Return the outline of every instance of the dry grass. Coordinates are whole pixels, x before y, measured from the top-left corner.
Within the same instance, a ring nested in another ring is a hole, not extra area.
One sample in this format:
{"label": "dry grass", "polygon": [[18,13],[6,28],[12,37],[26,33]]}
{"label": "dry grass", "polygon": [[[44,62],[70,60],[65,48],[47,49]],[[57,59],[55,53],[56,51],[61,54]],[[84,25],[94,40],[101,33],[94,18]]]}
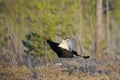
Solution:
{"label": "dry grass", "polygon": [[[95,67],[91,68],[88,68],[88,71],[86,72],[83,71],[83,72],[78,69],[74,68],[74,67],[78,66],[76,63],[76,66],[74,63],[68,66],[72,66],[70,67],[64,67],[64,68],[54,64],[49,66],[38,66],[34,68],[34,72],[35,71],[37,75],[36,76],[36,80],[120,80],[120,67],[119,65],[111,64],[113,65],[103,64],[98,64],[93,66]],[[67,65],[70,63],[68,62],[69,63],[65,65]],[[80,68],[82,65],[79,66]],[[91,70],[92,69],[94,70]],[[72,70],[74,71],[71,71]]]}
{"label": "dry grass", "polygon": [[[90,69],[89,67],[87,72],[81,71],[77,68],[73,68],[77,66],[79,65],[71,65],[69,64],[70,67],[62,67],[58,65],[54,64],[49,65],[45,66],[47,65],[36,66],[33,68],[28,68],[24,66],[19,67],[15,66],[6,66],[4,63],[0,63],[0,80],[120,80],[120,65],[110,64],[112,65],[104,64],[98,64],[93,66],[95,67],[91,68]],[[83,65],[78,66],[80,67]],[[67,63],[66,65],[68,65]]]}
{"label": "dry grass", "polygon": [[20,67],[14,66],[7,66],[3,63],[0,63],[0,80],[30,80],[31,78],[31,71],[24,66]]}

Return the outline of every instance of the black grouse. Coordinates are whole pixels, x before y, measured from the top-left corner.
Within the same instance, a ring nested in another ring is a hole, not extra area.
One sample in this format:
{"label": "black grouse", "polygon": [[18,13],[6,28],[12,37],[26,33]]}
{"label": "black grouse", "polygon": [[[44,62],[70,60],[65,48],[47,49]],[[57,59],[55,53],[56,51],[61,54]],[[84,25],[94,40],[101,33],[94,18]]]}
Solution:
{"label": "black grouse", "polygon": [[87,58],[89,58],[89,56],[84,56],[78,55],[78,53],[76,51],[76,41],[73,39],[63,39],[61,43],[57,43],[52,41],[50,38],[46,37],[46,40],[48,44],[49,44],[51,49],[56,53],[59,58],[67,58],[78,57],[76,56],[82,57],[86,59]]}

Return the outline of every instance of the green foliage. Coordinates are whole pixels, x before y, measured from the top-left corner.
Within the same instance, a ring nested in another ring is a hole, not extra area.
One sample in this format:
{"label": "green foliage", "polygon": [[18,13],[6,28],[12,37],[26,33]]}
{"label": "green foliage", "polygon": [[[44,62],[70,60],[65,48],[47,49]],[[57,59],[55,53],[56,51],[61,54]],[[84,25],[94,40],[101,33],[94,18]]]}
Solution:
{"label": "green foliage", "polygon": [[83,41],[82,40],[84,48],[88,50],[89,51],[91,51],[93,49],[90,47],[92,42],[89,36],[87,35],[85,35]]}
{"label": "green foliage", "polygon": [[24,40],[23,41],[24,46],[29,50],[25,51],[29,53],[28,54],[32,55],[36,57],[36,56],[40,56],[44,54],[44,51],[41,49],[43,49],[41,43],[40,45],[41,39],[40,37],[42,37],[38,34],[34,32],[29,33],[31,34],[26,35],[26,39]]}
{"label": "green foliage", "polygon": [[107,40],[106,39],[102,41],[102,47],[104,51],[107,47]]}
{"label": "green foliage", "polygon": [[113,9],[112,14],[113,16],[116,20],[117,21],[119,22],[120,20],[120,13],[119,15],[120,11],[120,4],[119,6],[120,2],[120,1],[114,0],[115,1],[110,0],[113,2]]}

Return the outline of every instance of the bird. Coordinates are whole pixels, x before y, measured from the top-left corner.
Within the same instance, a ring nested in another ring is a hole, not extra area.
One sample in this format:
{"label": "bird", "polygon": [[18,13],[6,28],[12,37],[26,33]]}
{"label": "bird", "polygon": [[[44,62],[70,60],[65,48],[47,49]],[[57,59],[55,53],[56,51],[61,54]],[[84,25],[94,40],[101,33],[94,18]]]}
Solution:
{"label": "bird", "polygon": [[79,57],[83,57],[85,59],[89,58],[89,56],[83,56],[78,54],[76,48],[76,43],[75,39],[64,39],[60,42],[62,43],[59,43],[55,42],[48,37],[45,38],[45,39],[48,44],[49,44],[51,49],[56,53],[59,58],[70,58]]}

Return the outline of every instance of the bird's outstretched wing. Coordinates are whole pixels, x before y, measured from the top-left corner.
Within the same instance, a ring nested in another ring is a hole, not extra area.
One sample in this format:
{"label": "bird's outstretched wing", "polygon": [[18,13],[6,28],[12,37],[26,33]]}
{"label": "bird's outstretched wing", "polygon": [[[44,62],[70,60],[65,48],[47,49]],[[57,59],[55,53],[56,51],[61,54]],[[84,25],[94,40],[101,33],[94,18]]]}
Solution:
{"label": "bird's outstretched wing", "polygon": [[65,40],[63,39],[62,41],[58,46],[69,51],[69,46],[68,45],[67,40]]}
{"label": "bird's outstretched wing", "polygon": [[76,51],[77,45],[76,40],[74,39],[66,39],[62,40],[63,41],[59,44],[59,48],[60,47],[67,50],[71,52],[72,51]]}
{"label": "bird's outstretched wing", "polygon": [[76,51],[77,45],[76,40],[74,39],[66,39],[67,45],[68,43],[69,51]]}

